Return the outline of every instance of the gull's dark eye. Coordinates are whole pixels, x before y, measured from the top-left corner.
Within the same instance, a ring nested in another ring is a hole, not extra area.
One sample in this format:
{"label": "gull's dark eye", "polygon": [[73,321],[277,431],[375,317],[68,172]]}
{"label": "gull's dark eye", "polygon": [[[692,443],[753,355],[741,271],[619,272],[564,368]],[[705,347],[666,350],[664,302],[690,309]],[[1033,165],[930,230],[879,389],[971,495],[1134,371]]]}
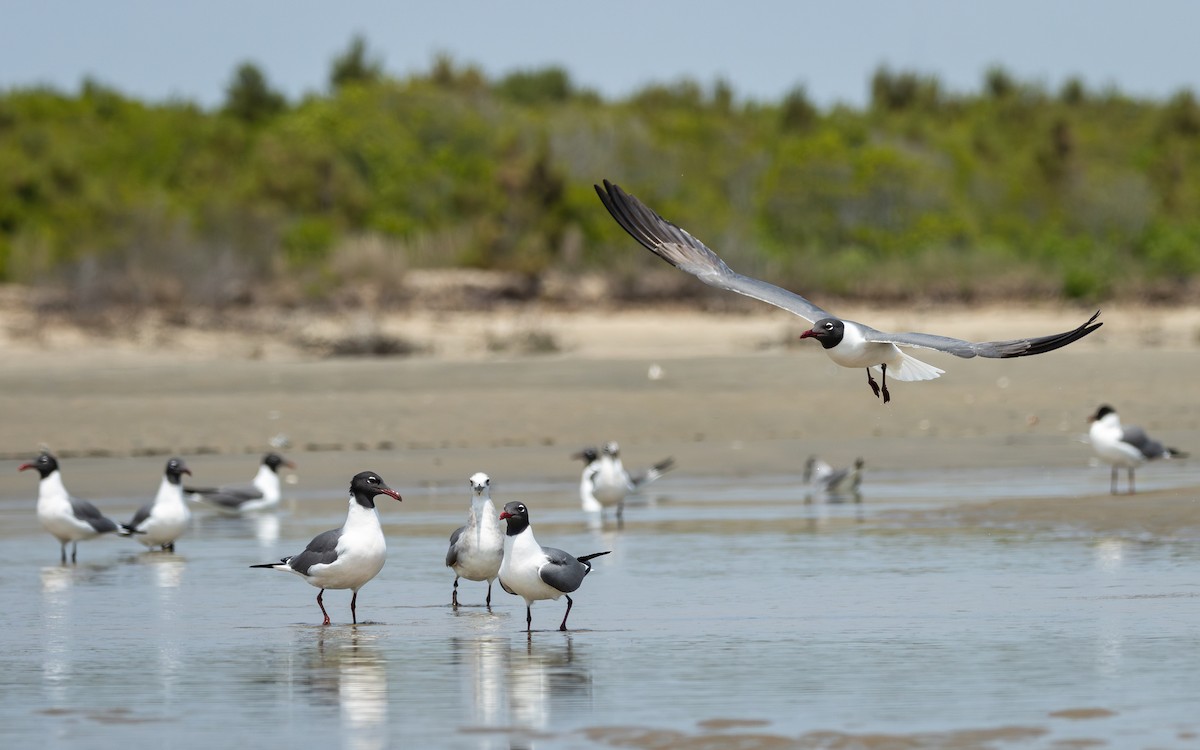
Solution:
{"label": "gull's dark eye", "polygon": [[831,323],[826,323],[825,328],[827,330],[832,330],[833,328],[833,324]]}
{"label": "gull's dark eye", "polygon": [[375,484],[379,482],[378,478],[372,475],[367,478],[367,481],[372,484]]}

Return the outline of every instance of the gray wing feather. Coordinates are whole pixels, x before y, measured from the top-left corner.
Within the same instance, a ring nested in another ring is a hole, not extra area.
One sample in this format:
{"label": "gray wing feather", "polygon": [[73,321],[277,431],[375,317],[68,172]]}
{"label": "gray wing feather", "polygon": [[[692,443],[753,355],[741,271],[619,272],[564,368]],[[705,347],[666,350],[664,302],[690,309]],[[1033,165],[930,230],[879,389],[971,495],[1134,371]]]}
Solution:
{"label": "gray wing feather", "polygon": [[644,472],[636,476],[631,476],[630,481],[634,488],[637,489],[660,478],[665,472],[673,468],[675,463],[673,457],[668,457],[648,469]]}
{"label": "gray wing feather", "polygon": [[803,297],[766,282],[736,273],[714,252],[703,243],[678,226],[663,218],[636,198],[604,179],[604,187],[594,186],[600,199],[618,224],[642,245],[672,265],[695,276],[705,284],[747,296],[777,306],[812,322],[832,315]]}
{"label": "gray wing feather", "polygon": [[263,498],[263,493],[252,485],[239,485],[216,488],[185,488],[185,492],[197,494],[206,502],[229,509],[236,509],[247,502]]}
{"label": "gray wing feather", "polygon": [[1161,458],[1167,455],[1167,449],[1158,441],[1151,438],[1141,427],[1135,426],[1123,426],[1122,441],[1135,447],[1147,458]]}
{"label": "gray wing feather", "polygon": [[590,571],[590,566],[583,563],[564,551],[554,548],[542,548],[549,561],[539,569],[539,576],[543,582],[564,593],[569,593],[578,589],[584,578]]}
{"label": "gray wing feather", "polygon": [[129,530],[133,531],[144,521],[150,516],[153,506],[152,502],[143,506],[136,512],[131,521],[127,526]]}
{"label": "gray wing feather", "polygon": [[309,568],[318,564],[328,564],[334,562],[338,556],[336,550],[342,529],[338,528],[324,532],[313,538],[309,543],[304,551],[287,559],[288,566],[302,575],[308,575]]}
{"label": "gray wing feather", "polygon": [[458,559],[457,541],[466,529],[466,526],[457,528],[450,536],[449,547],[445,560],[445,565],[450,568],[457,563]]}
{"label": "gray wing feather", "polygon": [[75,518],[88,524],[99,533],[116,531],[118,527],[116,523],[106,517],[90,502],[71,496],[69,500]]}
{"label": "gray wing feather", "polygon": [[1008,358],[1034,355],[1049,352],[1067,345],[1091,333],[1104,324],[1095,322],[1101,312],[1097,311],[1084,324],[1070,331],[1040,337],[988,342],[972,342],[954,338],[923,333],[885,333],[860,324],[865,340],[875,343],[884,343],[943,351],[965,359],[980,356],[990,358]]}

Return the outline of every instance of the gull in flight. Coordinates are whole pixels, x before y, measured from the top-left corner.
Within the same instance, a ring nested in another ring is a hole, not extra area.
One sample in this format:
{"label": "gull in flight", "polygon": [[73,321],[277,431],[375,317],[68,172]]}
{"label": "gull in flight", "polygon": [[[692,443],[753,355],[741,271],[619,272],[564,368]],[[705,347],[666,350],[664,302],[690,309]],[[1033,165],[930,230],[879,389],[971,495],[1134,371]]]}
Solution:
{"label": "gull in flight", "polygon": [[[618,186],[605,180],[603,186],[594,186],[600,199],[618,224],[642,245],[672,265],[695,276],[709,286],[735,292],[782,308],[808,321],[813,326],[801,334],[801,338],[815,338],[835,363],[846,368],[866,368],[868,383],[874,394],[886,403],[891,400],[886,377],[904,381],[931,380],[945,371],[914,358],[899,347],[909,347],[941,351],[960,357],[1012,358],[1046,353],[1075,342],[1100,327],[1098,311],[1084,324],[1070,331],[1044,336],[1001,341],[975,342],[925,333],[887,333],[858,322],[838,318],[805,298],[767,282],[737,273],[702,242],[683,229],[668,221]],[[876,382],[870,371],[873,366],[882,373],[882,385]]]}

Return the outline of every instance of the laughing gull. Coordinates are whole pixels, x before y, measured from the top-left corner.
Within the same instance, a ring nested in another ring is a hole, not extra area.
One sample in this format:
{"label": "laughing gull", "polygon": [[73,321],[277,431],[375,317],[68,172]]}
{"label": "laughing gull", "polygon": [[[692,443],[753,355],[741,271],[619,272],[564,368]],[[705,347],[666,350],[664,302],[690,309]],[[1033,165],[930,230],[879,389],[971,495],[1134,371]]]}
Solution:
{"label": "laughing gull", "polygon": [[1166,446],[1148,436],[1142,428],[1135,426],[1123,426],[1115,409],[1108,405],[1102,405],[1090,419],[1089,438],[1094,451],[1100,459],[1112,466],[1110,490],[1111,494],[1117,494],[1118,468],[1127,468],[1128,494],[1134,494],[1134,469],[1146,461],[1164,458],[1186,457],[1186,453]]}
{"label": "laughing gull", "polygon": [[65,488],[56,458],[48,453],[43,453],[32,462],[22,464],[18,470],[36,469],[40,476],[37,506],[37,516],[43,527],[61,542],[61,563],[66,564],[66,547],[69,541],[72,545],[71,562],[77,562],[77,542],[110,532],[123,533],[118,525],[104,515],[90,502],[71,496]]}
{"label": "laughing gull", "polygon": [[[1011,358],[1045,353],[1065,346],[1091,333],[1103,324],[1094,322],[1099,314],[1099,310],[1084,324],[1070,331],[1052,335],[1003,341],[975,342],[924,333],[891,333],[880,331],[860,323],[838,318],[804,298],[767,282],[736,273],[710,249],[683,229],[664,219],[633,196],[605,179],[604,187],[594,186],[600,199],[619,225],[641,244],[670,264],[695,276],[708,285],[741,294],[782,308],[810,322],[812,327],[801,334],[801,338],[815,338],[835,363],[846,368],[866,368],[869,387],[886,402],[890,401],[886,376],[903,381],[931,380],[945,371],[914,358],[901,350],[901,346],[936,350],[962,357]],[[877,367],[882,374],[882,388],[872,376],[870,367]]]}
{"label": "laughing gull", "polygon": [[125,533],[135,535],[138,541],[151,549],[158,546],[164,551],[174,551],[176,539],[182,535],[191,519],[191,512],[183,498],[182,474],[192,475],[182,459],[176,457],[168,460],[160,486],[153,502],[140,508],[128,524],[120,524]]}
{"label": "laughing gull", "polygon": [[238,514],[270,509],[278,505],[281,495],[280,479],[278,473],[280,467],[296,468],[293,463],[276,453],[268,453],[263,458],[257,473],[251,484],[237,485],[229,485],[213,488],[203,488],[185,487],[184,492],[189,494],[193,500],[204,502],[226,514]]}
{"label": "laughing gull", "polygon": [[358,590],[377,575],[384,565],[386,557],[386,543],[374,501],[375,496],[382,494],[401,500],[400,495],[386,485],[376,473],[365,471],[354,476],[350,485],[349,509],[346,521],[342,527],[324,532],[312,539],[302,553],[283,558],[279,562],[249,566],[253,568],[268,568],[295,573],[311,585],[320,589],[316,599],[324,617],[323,625],[330,625],[330,619],[323,605],[324,589],[351,589],[353,593],[351,602],[352,622],[356,624],[356,600]]}
{"label": "laughing gull", "polygon": [[852,495],[857,495],[860,487],[864,462],[861,457],[857,458],[853,466],[839,469],[835,469],[828,463],[815,456],[810,456],[806,461],[803,480],[813,491],[835,496],[847,494]]}
{"label": "laughing gull", "polygon": [[457,594],[459,577],[474,581],[488,581],[486,605],[490,611],[492,581],[498,576],[504,551],[504,538],[490,493],[490,478],[485,473],[475,473],[469,480],[472,490],[472,502],[466,525],[455,530],[451,535],[445,562],[446,566],[452,568],[456,575],[452,591],[452,606],[456,609],[459,605]]}
{"label": "laughing gull", "polygon": [[668,457],[636,476],[630,474],[624,467],[620,457],[619,445],[614,441],[608,441],[598,456],[594,448],[586,448],[572,457],[587,462],[582,474],[580,487],[581,503],[585,512],[602,512],[605,508],[615,506],[618,525],[623,525],[623,511],[626,498],[647,484],[657,479],[674,466],[674,458]]}
{"label": "laughing gull", "polygon": [[504,543],[504,554],[499,573],[500,584],[506,592],[523,597],[527,605],[527,632],[531,632],[531,605],[533,601],[558,598],[566,594],[567,608],[558,630],[567,631],[566,623],[573,604],[569,593],[576,591],[592,568],[589,560],[612,552],[607,551],[576,558],[561,550],[542,546],[535,539],[530,524],[527,506],[519,502],[509,502],[498,518],[507,522]]}

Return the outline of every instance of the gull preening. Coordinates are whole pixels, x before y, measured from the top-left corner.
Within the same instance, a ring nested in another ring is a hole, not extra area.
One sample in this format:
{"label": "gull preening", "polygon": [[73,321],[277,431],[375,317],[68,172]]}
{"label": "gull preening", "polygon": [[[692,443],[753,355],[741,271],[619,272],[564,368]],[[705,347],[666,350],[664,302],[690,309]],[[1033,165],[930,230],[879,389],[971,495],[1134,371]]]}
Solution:
{"label": "gull preening", "polygon": [[[718,255],[685,230],[663,218],[636,198],[605,179],[603,186],[595,186],[597,194],[617,223],[642,245],[670,264],[693,275],[706,284],[766,302],[793,313],[813,325],[800,338],[815,338],[835,363],[846,368],[866,368],[868,384],[877,397],[890,402],[887,378],[904,381],[931,380],[945,372],[908,354],[899,347],[937,350],[960,357],[1012,358],[1046,353],[1067,345],[1091,333],[1103,324],[1096,322],[1099,310],[1082,325],[1070,331],[1044,336],[1001,341],[975,342],[925,333],[887,333],[863,324],[839,318],[804,298],[767,282],[734,272]],[[882,386],[871,375],[872,366],[882,373]]]}
{"label": "gull preening", "polygon": [[352,477],[349,493],[349,509],[346,521],[341,527],[321,533],[310,541],[304,550],[298,554],[282,558],[279,562],[249,566],[253,568],[267,568],[294,573],[313,586],[320,589],[316,599],[324,617],[323,625],[330,625],[330,618],[323,605],[323,594],[326,589],[351,589],[353,593],[351,601],[352,623],[356,624],[356,602],[358,590],[378,574],[386,561],[386,543],[374,501],[375,497],[382,494],[401,501],[400,495],[386,485],[376,472],[364,471]]}
{"label": "gull preening", "polygon": [[160,547],[164,551],[174,551],[176,541],[185,531],[191,519],[191,513],[183,497],[182,474],[192,474],[182,459],[175,457],[167,461],[163,477],[155,499],[150,503],[139,509],[128,524],[121,524],[121,528],[128,534],[135,535],[138,541],[148,548]]}
{"label": "gull preening", "polygon": [[43,453],[32,462],[22,464],[18,470],[36,469],[40,476],[37,505],[37,516],[44,529],[60,541],[61,549],[61,563],[67,563],[66,548],[68,543],[72,544],[71,563],[77,562],[77,543],[107,533],[124,533],[116,523],[102,514],[92,503],[70,495],[64,485],[57,460],[51,453]]}
{"label": "gull preening", "polygon": [[507,593],[521,596],[527,603],[527,632],[531,632],[531,605],[533,601],[558,598],[565,595],[568,606],[558,630],[567,631],[566,623],[573,604],[570,594],[578,589],[592,568],[591,559],[608,554],[612,551],[599,552],[577,558],[559,549],[541,546],[534,537],[529,518],[528,508],[521,502],[509,502],[498,519],[506,521],[503,561],[499,573],[500,584]]}
{"label": "gull preening", "polygon": [[1102,404],[1090,418],[1089,439],[1094,451],[1101,460],[1111,465],[1110,493],[1117,494],[1118,468],[1127,468],[1128,494],[1134,494],[1134,469],[1149,460],[1186,457],[1186,453],[1164,445],[1151,437],[1140,426],[1123,426],[1115,408]]}
{"label": "gull preening", "polygon": [[484,473],[475,473],[469,480],[472,490],[472,501],[466,525],[458,528],[451,534],[445,564],[455,572],[451,603],[454,608],[459,607],[458,594],[459,577],[474,581],[488,581],[488,588],[485,603],[490,611],[492,583],[499,574],[504,551],[504,537],[494,505],[490,497],[490,477]]}
{"label": "gull preening", "polygon": [[646,485],[659,478],[674,466],[674,459],[669,457],[655,464],[640,474],[633,475],[623,466],[618,443],[613,440],[604,444],[599,454],[593,446],[585,448],[571,457],[586,463],[581,475],[580,492],[582,510],[586,512],[602,514],[608,507],[615,507],[618,526],[623,526],[623,513],[626,499]]}

